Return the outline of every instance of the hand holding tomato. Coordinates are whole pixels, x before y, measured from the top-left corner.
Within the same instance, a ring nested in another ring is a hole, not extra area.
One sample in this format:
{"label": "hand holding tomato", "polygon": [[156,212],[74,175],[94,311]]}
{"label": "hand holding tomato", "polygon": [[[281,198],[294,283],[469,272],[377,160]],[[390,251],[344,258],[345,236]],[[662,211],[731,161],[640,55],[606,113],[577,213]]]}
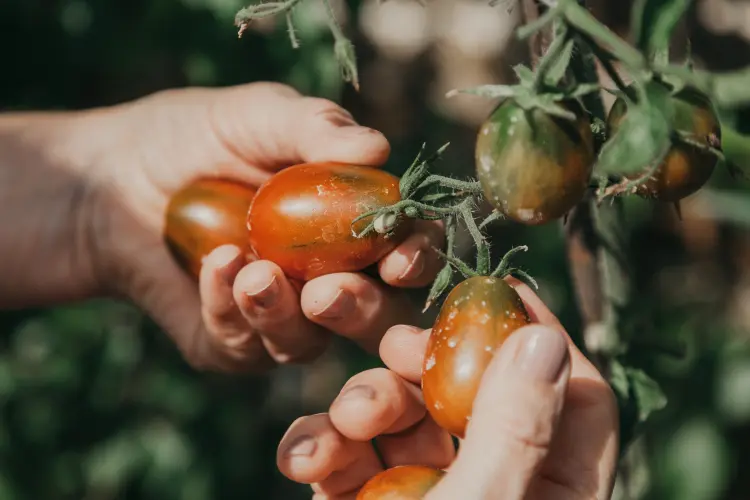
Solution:
{"label": "hand holding tomato", "polygon": [[[348,337],[374,351],[388,326],[411,320],[414,311],[404,306],[404,295],[394,287],[427,286],[441,265],[431,248],[442,244],[441,226],[420,221],[406,239],[379,259],[379,273],[385,284],[358,272],[329,274],[295,286],[275,263],[264,259],[248,263],[235,235],[225,232],[225,246],[219,240],[201,242],[200,252],[209,252],[192,272],[198,273],[199,286],[176,264],[162,238],[167,207],[172,196],[198,178],[213,177],[234,180],[256,188],[283,167],[305,162],[342,162],[379,167],[389,156],[389,143],[379,132],[356,124],[349,113],[328,100],[304,97],[284,85],[261,83],[225,89],[194,89],[164,92],[105,112],[93,113],[89,120],[100,129],[107,130],[108,151],[98,159],[103,176],[90,209],[96,230],[96,260],[100,281],[118,293],[126,295],[153,316],[172,337],[188,361],[196,368],[224,371],[255,371],[280,363],[310,360],[323,351],[332,333]],[[257,234],[270,227],[292,232],[301,230],[273,217],[263,216],[253,221]],[[249,201],[219,181],[206,189],[240,205]],[[333,253],[327,259],[343,258]]]}
{"label": "hand holding tomato", "polygon": [[[318,500],[337,500],[361,498],[378,499],[375,489],[386,483],[408,485],[412,492],[433,484],[437,477],[421,468],[395,470],[387,481],[364,484],[378,472],[401,465],[420,465],[448,471],[423,498],[427,500],[484,499],[515,500],[574,500],[605,499],[611,496],[617,452],[617,409],[612,390],[596,369],[572,343],[557,319],[527,285],[511,280],[534,324],[517,329],[496,353],[485,372],[474,405],[472,417],[457,456],[448,433],[439,427],[426,411],[419,386],[430,332],[399,325],[387,331],[379,350],[388,369],[375,369],[353,376],[326,413],[301,418],[292,425],[279,446],[278,466],[290,480],[311,484]],[[402,499],[421,499],[402,487]],[[374,439],[384,462],[380,462],[370,440]],[[404,476],[411,472],[413,482],[409,483]]]}

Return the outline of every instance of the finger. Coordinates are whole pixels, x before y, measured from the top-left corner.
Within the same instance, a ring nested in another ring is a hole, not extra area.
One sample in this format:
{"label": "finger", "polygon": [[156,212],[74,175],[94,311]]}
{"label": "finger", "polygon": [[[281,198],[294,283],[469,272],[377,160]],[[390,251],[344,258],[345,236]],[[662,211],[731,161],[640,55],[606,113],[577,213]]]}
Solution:
{"label": "finger", "polygon": [[204,258],[199,277],[199,292],[201,300],[201,315],[207,332],[195,334],[193,352],[200,352],[201,362],[215,365],[219,369],[233,371],[240,370],[243,365],[248,369],[256,365],[254,368],[266,368],[272,363],[260,338],[247,323],[237,307],[232,295],[232,286],[245,261],[240,249],[233,245],[225,245],[217,248]]}
{"label": "finger", "polygon": [[350,113],[329,100],[302,96],[292,88],[281,84],[255,83],[218,90],[216,104],[212,110],[211,121],[220,141],[246,163],[269,170],[274,170],[302,162],[331,161],[376,166],[384,164],[390,153],[390,146],[387,140],[381,133],[370,128],[357,125]]}
{"label": "finger", "polygon": [[354,273],[337,273],[319,277],[306,283],[301,293],[301,303],[305,316],[315,323],[337,334],[351,339],[357,342],[368,351],[375,353],[385,331],[396,323],[410,323],[417,309],[411,306],[410,300],[402,291],[391,289],[362,274]]}
{"label": "finger", "polygon": [[444,265],[442,260],[434,248],[442,249],[444,245],[444,234],[442,222],[417,220],[415,224],[415,231],[402,243],[379,262],[379,273],[384,282],[392,286],[401,287],[423,287],[430,283]]}
{"label": "finger", "polygon": [[280,268],[272,262],[259,260],[250,263],[239,271],[233,289],[233,302],[239,305],[238,309],[245,322],[258,333],[271,356],[279,363],[310,361],[322,353],[328,345],[331,336],[319,326],[309,321],[302,312],[298,293],[294,286],[289,282]]}
{"label": "finger", "polygon": [[584,355],[569,336],[557,317],[551,312],[547,306],[528,285],[514,278],[507,278],[507,280],[514,288],[523,301],[532,321],[565,333],[565,337],[569,345],[571,358],[572,371],[571,376],[575,378],[581,377],[597,381],[603,380],[601,374],[585,355]]}
{"label": "finger", "polygon": [[342,495],[356,490],[371,477],[382,470],[381,464],[370,443],[350,440],[343,436],[333,425],[327,414],[318,414],[298,419],[293,423],[279,444],[277,455],[277,465],[282,474],[294,481],[312,485],[315,492],[330,496]]}
{"label": "finger", "polygon": [[387,468],[403,465],[417,464],[440,469],[445,469],[454,461],[456,451],[453,441],[449,433],[438,426],[428,414],[420,422],[398,433],[382,435],[376,438],[377,447]]}
{"label": "finger", "polygon": [[488,498],[491,492],[502,491],[504,500],[521,500],[526,497],[530,483],[540,468],[549,451],[561,413],[570,373],[568,345],[564,337],[557,331],[541,325],[531,325],[520,329],[509,337],[492,360],[485,373],[474,403],[472,418],[458,456],[449,473],[435,488],[427,498],[431,500],[454,498]]}
{"label": "finger", "polygon": [[350,439],[360,441],[368,441],[379,435],[403,431],[421,420],[426,412],[419,388],[403,380],[394,373],[384,368],[375,368],[358,374],[351,378],[331,405],[330,418],[333,424],[340,433]]}
{"label": "finger", "polygon": [[380,357],[388,368],[404,379],[414,384],[420,384],[423,367],[424,356],[431,331],[407,325],[396,325],[386,332],[381,342],[379,350]]}

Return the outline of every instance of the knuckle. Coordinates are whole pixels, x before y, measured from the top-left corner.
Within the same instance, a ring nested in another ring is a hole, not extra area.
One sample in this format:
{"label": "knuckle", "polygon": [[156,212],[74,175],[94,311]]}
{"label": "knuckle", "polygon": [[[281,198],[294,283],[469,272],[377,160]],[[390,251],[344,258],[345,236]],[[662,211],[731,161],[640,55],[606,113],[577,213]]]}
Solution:
{"label": "knuckle", "polygon": [[351,114],[337,104],[327,99],[314,97],[305,97],[305,105],[308,111],[310,117],[316,120],[321,120],[336,125],[349,125],[355,123]]}

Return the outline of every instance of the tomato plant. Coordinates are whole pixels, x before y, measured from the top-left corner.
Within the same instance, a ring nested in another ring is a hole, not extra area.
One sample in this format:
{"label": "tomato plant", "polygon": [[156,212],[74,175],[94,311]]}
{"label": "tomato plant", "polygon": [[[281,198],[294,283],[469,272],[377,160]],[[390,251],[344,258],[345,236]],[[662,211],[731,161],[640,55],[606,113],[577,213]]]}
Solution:
{"label": "tomato plant", "polygon": [[588,116],[576,101],[567,101],[563,105],[575,114],[576,120],[572,122],[547,114],[542,109],[526,110],[513,100],[509,99],[502,102],[481,126],[476,140],[475,155],[476,171],[488,201],[510,219],[524,224],[533,225],[543,224],[563,216],[581,200],[589,185],[594,158],[592,133]]}
{"label": "tomato plant", "polygon": [[417,465],[406,465],[393,467],[382,472],[371,478],[359,491],[356,500],[420,500],[434,487],[445,474],[443,470]]}
{"label": "tomato plant", "polygon": [[219,246],[226,244],[236,245],[245,253],[248,259],[252,256],[247,234],[245,219],[256,189],[251,186],[229,180],[204,178],[197,180],[175,193],[168,203],[165,219],[164,236],[168,249],[179,265],[197,279],[200,271],[202,258]]}
{"label": "tomato plant", "polygon": [[[661,201],[676,202],[696,192],[709,180],[718,161],[717,157],[705,149],[700,149],[696,145],[683,142],[673,142],[665,158],[656,168],[650,177],[636,187],[636,193],[645,198],[651,198]],[[670,126],[678,133],[684,134],[707,147],[720,142],[721,129],[718,117],[709,99],[703,94],[694,89],[686,88],[671,97],[673,111]],[[610,111],[607,122],[611,134],[616,133],[627,112],[628,106],[624,98],[618,97]]]}
{"label": "tomato plant", "polygon": [[359,271],[375,263],[403,241],[410,231],[411,219],[399,218],[393,231],[384,233],[374,231],[363,237],[356,236],[370,221],[363,219],[352,225],[353,220],[365,212],[397,203],[401,199],[398,178],[380,169],[362,166],[327,162],[295,165],[276,174],[260,187],[247,214],[247,225],[251,247],[259,258],[272,261],[281,267],[288,277],[306,281],[329,273]]}
{"label": "tomato plant", "polygon": [[473,403],[483,375],[495,352],[514,331],[530,322],[529,316],[521,299],[513,288],[502,278],[487,276],[473,276],[459,283],[447,296],[434,323],[426,351],[422,375],[422,386],[425,404],[430,414],[437,423],[456,437],[463,438],[467,424],[470,419]]}

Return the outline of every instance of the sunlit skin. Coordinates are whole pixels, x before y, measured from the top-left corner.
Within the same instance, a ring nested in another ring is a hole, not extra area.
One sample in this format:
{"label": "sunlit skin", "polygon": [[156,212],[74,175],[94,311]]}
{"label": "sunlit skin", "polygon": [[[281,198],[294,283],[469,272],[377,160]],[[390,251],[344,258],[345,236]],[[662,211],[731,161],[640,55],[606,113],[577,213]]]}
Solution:
{"label": "sunlit skin", "polygon": [[502,279],[482,276],[470,278],[457,285],[446,298],[434,325],[425,354],[422,377],[422,386],[425,404],[430,414],[439,425],[456,437],[463,438],[471,414],[473,403],[483,375],[495,352],[515,330],[530,323],[529,315],[516,291]]}
{"label": "sunlit skin", "polygon": [[588,117],[577,103],[564,103],[565,107],[574,112],[578,118],[575,122],[553,117],[538,109],[526,111],[511,100],[506,100],[498,106],[480,128],[475,147],[475,159],[477,175],[487,198],[495,207],[512,220],[529,225],[539,225],[562,217],[580,201],[588,187],[594,161],[593,138]]}
{"label": "sunlit skin", "polygon": [[191,274],[194,279],[198,281],[203,258],[221,245],[230,244],[239,248],[248,262],[252,256],[247,234],[246,219],[248,208],[257,189],[244,183],[229,180],[205,178],[191,183],[175,193],[170,199],[167,209],[164,233],[168,248],[181,267]]}
{"label": "sunlit skin", "polygon": [[411,219],[401,219],[392,235],[383,235],[373,232],[362,238],[356,238],[355,231],[360,232],[372,219],[366,218],[353,225],[351,221],[365,212],[400,201],[399,179],[391,174],[375,168],[335,163],[299,164],[281,171],[260,187],[247,216],[250,246],[258,257],[274,262],[291,278],[307,281],[327,274],[360,271],[377,262],[404,240],[412,227]]}
{"label": "sunlit skin", "polygon": [[[679,143],[673,145],[667,156],[651,178],[639,186],[637,192],[642,197],[668,202],[675,202],[696,192],[709,180],[718,161],[716,157],[693,146]],[[688,90],[677,94],[672,100],[675,111],[670,125],[676,130],[691,133],[694,140],[709,146],[711,141],[720,141],[721,129],[719,120],[709,101],[704,96]],[[627,103],[619,97],[615,102],[608,116],[608,126],[612,135],[616,133],[627,112]],[[636,177],[641,174],[635,174],[630,177]]]}
{"label": "sunlit skin", "polygon": [[356,500],[422,500],[427,493],[446,474],[443,470],[414,465],[407,465],[390,468],[380,473],[369,480],[358,493]]}

